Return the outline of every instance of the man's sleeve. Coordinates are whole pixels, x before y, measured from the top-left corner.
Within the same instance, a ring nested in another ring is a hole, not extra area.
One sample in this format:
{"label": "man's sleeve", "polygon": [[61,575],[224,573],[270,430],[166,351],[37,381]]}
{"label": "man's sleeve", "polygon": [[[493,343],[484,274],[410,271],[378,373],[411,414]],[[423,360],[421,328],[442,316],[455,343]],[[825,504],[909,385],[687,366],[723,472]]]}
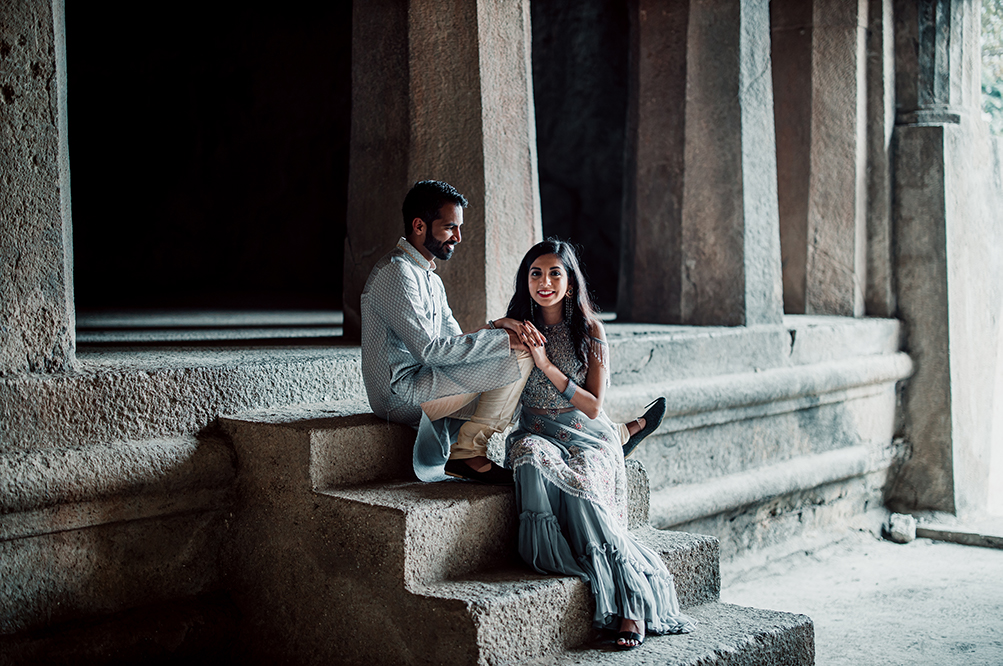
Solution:
{"label": "man's sleeve", "polygon": [[462,330],[455,318],[448,304],[444,289],[440,282],[439,287],[441,300],[443,304],[443,323],[448,335],[455,336],[462,334]]}
{"label": "man's sleeve", "polygon": [[447,366],[509,356],[509,342],[507,333],[503,330],[486,330],[475,333],[453,337],[440,337],[425,309],[413,272],[395,262],[391,262],[379,271],[367,299],[419,363],[428,366]]}

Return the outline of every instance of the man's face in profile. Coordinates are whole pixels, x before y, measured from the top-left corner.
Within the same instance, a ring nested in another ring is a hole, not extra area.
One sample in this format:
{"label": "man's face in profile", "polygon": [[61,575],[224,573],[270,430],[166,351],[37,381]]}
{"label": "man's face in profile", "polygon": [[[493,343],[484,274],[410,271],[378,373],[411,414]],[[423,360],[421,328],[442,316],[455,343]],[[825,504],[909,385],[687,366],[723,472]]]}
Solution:
{"label": "man's face in profile", "polygon": [[446,204],[439,210],[439,217],[430,224],[423,245],[436,258],[442,260],[449,260],[453,253],[455,245],[461,241],[461,233],[460,228],[463,223],[462,208],[453,204]]}

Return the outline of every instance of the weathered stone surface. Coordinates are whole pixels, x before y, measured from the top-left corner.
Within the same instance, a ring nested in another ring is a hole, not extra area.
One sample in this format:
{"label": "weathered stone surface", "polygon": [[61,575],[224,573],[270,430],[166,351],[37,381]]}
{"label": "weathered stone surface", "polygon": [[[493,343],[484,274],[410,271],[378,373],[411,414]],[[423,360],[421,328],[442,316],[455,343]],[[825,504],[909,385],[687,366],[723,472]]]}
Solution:
{"label": "weathered stone surface", "polygon": [[81,355],[80,372],[43,377],[27,375],[0,378],[0,452],[193,435],[211,424],[221,414],[295,404],[346,400],[354,405],[367,403],[360,371],[359,348],[172,350],[91,351]]}
{"label": "weathered stone surface", "polygon": [[1003,477],[999,464],[1003,427],[999,419],[1001,363],[1001,331],[1003,264],[999,256],[1003,179],[998,141],[990,138],[980,118],[979,63],[979,10],[977,4],[950,0],[933,0],[921,3],[895,2],[897,121],[893,170],[895,175],[894,204],[895,259],[898,308],[906,330],[905,348],[916,360],[916,374],[903,391],[904,435],[913,450],[889,492],[889,507],[897,511],[935,510],[964,513],[988,506],[991,480]]}
{"label": "weathered stone surface", "polygon": [[[362,466],[325,472],[315,469],[335,463],[332,447],[351,446],[373,426],[352,416],[271,423],[260,413],[248,419],[225,419],[241,460],[236,535],[232,556],[235,597],[245,619],[243,650],[258,659],[281,655],[285,663],[315,663],[336,657],[342,663],[396,663],[406,654],[422,654],[445,663],[507,663],[543,657],[561,648],[581,644],[589,635],[591,603],[587,587],[577,579],[533,574],[515,560],[516,520],[511,489],[458,482],[431,484],[408,481],[354,484],[387,475],[398,463],[378,455],[369,459],[375,470]],[[661,532],[641,527],[635,536],[660,552],[673,571],[680,597],[690,604],[716,600],[721,585],[717,565],[718,542],[713,537]],[[375,612],[385,619],[384,639],[378,646],[358,644],[353,639]],[[382,453],[395,439],[399,448],[409,448],[414,435],[403,429],[375,433],[374,449]],[[647,488],[642,466],[630,461],[630,497],[647,508]]]}
{"label": "weathered stone surface", "polygon": [[896,382],[910,375],[913,363],[899,349],[899,327],[896,321],[812,316],[787,316],[782,327],[711,328],[657,327],[645,336],[635,324],[608,325],[614,383],[607,394],[606,409],[613,420],[632,419],[651,398],[663,394],[669,403],[663,423],[632,456],[644,463],[652,486],[651,513],[653,525],[717,535],[728,558],[742,550],[766,548],[810,531],[837,528],[853,516],[882,505],[882,485],[903,451],[891,441],[895,428]]}
{"label": "weathered stone surface", "polygon": [[0,376],[26,372],[38,373],[67,370],[74,366],[74,316],[72,302],[72,253],[66,111],[66,74],[62,1],[33,0],[4,5],[0,10]]}
{"label": "weathered stone surface", "polygon": [[893,13],[895,24],[895,91],[897,124],[921,124],[958,123],[965,109],[979,109],[981,95],[979,75],[980,43],[980,12],[977,5],[959,0],[925,0],[921,2],[894,0]]}
{"label": "weathered stone surface", "polygon": [[912,515],[892,513],[889,517],[887,524],[883,526],[883,532],[886,538],[894,542],[904,544],[915,540],[917,533],[917,524],[915,519]]}
{"label": "weathered stone surface", "polygon": [[753,468],[748,471],[728,474],[703,482],[670,485],[655,493],[652,521],[657,527],[669,527],[768,501],[775,497],[795,493],[801,490],[860,476],[872,471],[869,451],[862,445],[791,459],[783,462]]}
{"label": "weathered stone surface", "polygon": [[866,88],[865,38],[867,25],[867,0],[815,0],[809,3],[798,0],[771,3],[774,75],[777,82],[777,129],[778,189],[782,212],[780,222],[784,272],[784,305],[787,313],[863,315],[866,262],[866,205],[867,199]]}
{"label": "weathered stone surface", "polygon": [[344,251],[343,307],[348,335],[358,336],[361,324],[359,298],[373,265],[403,234],[401,205],[408,190],[408,154],[410,139],[409,102],[408,94],[407,3],[384,0],[353,6],[352,65],[352,97],[350,163],[348,186],[347,229]]}
{"label": "weathered stone surface", "polygon": [[708,603],[685,611],[700,623],[692,634],[646,638],[642,651],[610,651],[591,649],[578,649],[562,655],[555,663],[559,666],[600,666],[644,663],[689,666],[703,666],[707,664],[725,664],[729,666],[809,666],[815,663],[814,625],[808,616],[716,603]]}
{"label": "weathered stone surface", "polygon": [[404,232],[399,206],[412,182],[430,178],[449,182],[468,198],[470,206],[464,213],[463,240],[450,262],[438,262],[455,317],[466,331],[505,311],[512,278],[527,247],[542,238],[530,56],[530,17],[528,0],[511,3],[470,0],[445,6],[426,6],[420,3],[362,3],[354,8],[353,111],[352,150],[345,266],[345,331],[349,336],[358,334],[358,299],[372,266]]}
{"label": "weathered stone surface", "polygon": [[[156,515],[194,509],[187,502],[199,496],[198,492],[229,487],[234,475],[234,460],[229,446],[212,439],[191,439],[119,443],[73,448],[49,448],[18,452],[0,457],[0,538],[9,538],[72,529],[121,520],[145,518],[150,510]],[[166,498],[181,505],[169,508],[160,505]]]}
{"label": "weathered stone surface", "polygon": [[[946,511],[966,511],[987,504],[991,453],[1002,437],[991,419],[998,405],[994,392],[1000,370],[999,350],[1002,262],[995,249],[1001,242],[998,218],[1001,209],[999,163],[989,150],[984,125],[963,115],[960,124],[897,127],[896,147],[896,221],[899,309],[907,330],[906,348],[916,361],[916,375],[903,392],[907,438],[914,452],[897,479],[891,495],[891,507],[900,510],[936,509]],[[976,169],[976,164],[993,163],[993,171]]]}
{"label": "weathered stone surface", "polygon": [[[680,524],[674,524],[670,528],[700,534],[712,534],[721,541],[720,557],[725,563],[738,556],[784,551],[799,539],[816,535],[821,543],[837,540],[846,528],[871,512],[882,509],[883,490],[888,481],[888,472],[886,468],[879,471],[798,491]],[[676,523],[670,517],[666,523]]]}
{"label": "weathered stone surface", "polygon": [[662,394],[670,398],[666,422],[659,428],[663,432],[673,432],[692,427],[722,424],[755,416],[782,414],[792,410],[844,402],[849,396],[866,397],[884,393],[888,384],[910,375],[911,363],[906,354],[890,354],[876,359],[860,358],[845,362],[833,362],[760,370],[677,381],[664,381],[614,387],[610,393],[609,410],[620,421],[630,420],[628,415],[637,410],[636,404]]}
{"label": "weathered stone surface", "polygon": [[898,353],[898,326],[894,320],[860,320],[820,317],[786,317],[786,326],[733,329],[657,327],[649,336],[634,335],[634,325],[609,325],[614,385],[608,391],[605,410],[615,422],[636,417],[641,406],[660,394],[669,399],[664,423],[634,455],[644,463],[654,489],[677,483],[693,483],[798,457],[859,444],[877,453],[889,447],[895,424],[895,382],[909,375],[913,367],[908,357]]}
{"label": "weathered stone surface", "polygon": [[218,510],[161,517],[154,520],[124,522],[0,541],[0,634],[8,635],[81,618],[97,616],[126,609],[198,595],[216,588],[221,583],[220,548],[226,537],[226,515]]}
{"label": "weathered stone surface", "polygon": [[768,3],[762,2],[720,2],[704,3],[639,3],[632,7],[631,96],[629,100],[618,316],[621,320],[709,325],[778,323],[782,315],[771,78],[764,75],[770,68]]}
{"label": "weathered stone surface", "polygon": [[626,459],[625,464],[629,487],[628,500],[628,526],[630,530],[649,525],[650,492],[647,472],[643,465],[638,460]]}
{"label": "weathered stone surface", "polygon": [[899,312],[907,328],[905,344],[916,365],[914,378],[904,390],[903,401],[907,424],[906,436],[913,445],[913,455],[895,482],[891,498],[891,508],[932,508],[953,511],[955,507],[952,473],[951,414],[945,399],[950,394],[949,330],[946,222],[945,218],[944,126],[897,127],[895,164],[909,164],[913,167],[896,175],[896,256]]}
{"label": "weathered stone surface", "polygon": [[681,606],[690,606],[719,600],[721,584],[719,558],[720,547],[718,539],[712,536],[659,529],[654,528],[646,524],[633,532],[635,538],[662,555],[663,560],[676,581],[676,590]]}
{"label": "weathered stone surface", "polygon": [[894,87],[895,83],[894,24],[892,13],[893,0],[868,0],[868,27],[866,35],[867,124],[867,253],[865,301],[865,311],[868,315],[880,317],[893,317],[896,311],[893,257],[893,235],[891,201],[892,184],[891,173],[891,143],[895,117]]}

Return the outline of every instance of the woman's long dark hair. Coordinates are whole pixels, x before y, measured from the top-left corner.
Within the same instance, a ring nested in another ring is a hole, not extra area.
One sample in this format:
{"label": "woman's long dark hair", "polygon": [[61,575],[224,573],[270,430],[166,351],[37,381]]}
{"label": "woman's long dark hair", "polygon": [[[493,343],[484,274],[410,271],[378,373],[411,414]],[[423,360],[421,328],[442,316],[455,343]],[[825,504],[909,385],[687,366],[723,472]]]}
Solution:
{"label": "woman's long dark hair", "polygon": [[590,327],[596,320],[595,309],[589,296],[586,280],[574,248],[570,243],[554,238],[550,238],[533,246],[524,257],[519,267],[515,280],[515,291],[508,307],[507,316],[521,321],[530,320],[539,327],[541,323],[532,316],[531,299],[528,282],[528,273],[531,266],[539,257],[549,254],[556,254],[564,264],[568,277],[569,287],[573,289],[572,298],[574,305],[569,326],[572,343],[578,360],[584,365],[588,365],[588,356],[590,333]]}

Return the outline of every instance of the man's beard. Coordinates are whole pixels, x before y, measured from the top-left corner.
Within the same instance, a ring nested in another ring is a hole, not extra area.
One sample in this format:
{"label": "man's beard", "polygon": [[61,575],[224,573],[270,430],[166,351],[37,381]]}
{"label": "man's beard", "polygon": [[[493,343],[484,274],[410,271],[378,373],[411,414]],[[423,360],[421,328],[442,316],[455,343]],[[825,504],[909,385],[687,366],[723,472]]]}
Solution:
{"label": "man's beard", "polygon": [[446,243],[440,242],[429,233],[424,240],[424,247],[432,253],[432,255],[441,260],[449,260],[454,250],[453,244],[448,247],[447,248]]}

